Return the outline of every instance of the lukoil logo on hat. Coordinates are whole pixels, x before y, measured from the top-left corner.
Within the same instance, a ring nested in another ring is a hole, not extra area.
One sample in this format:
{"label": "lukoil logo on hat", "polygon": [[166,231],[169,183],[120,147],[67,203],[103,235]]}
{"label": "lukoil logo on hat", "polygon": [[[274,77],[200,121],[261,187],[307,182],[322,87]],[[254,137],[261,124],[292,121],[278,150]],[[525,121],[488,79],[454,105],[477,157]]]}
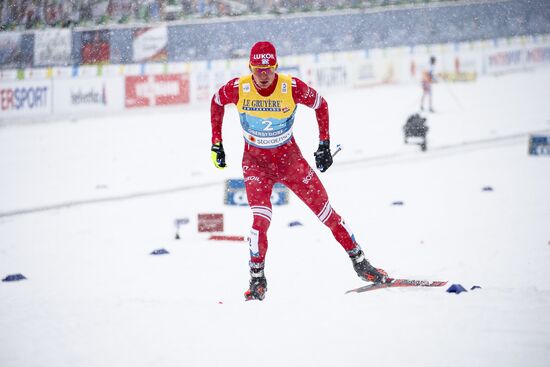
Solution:
{"label": "lukoil logo on hat", "polygon": [[277,65],[276,51],[274,45],[266,41],[258,42],[252,46],[250,54],[250,66],[273,66]]}

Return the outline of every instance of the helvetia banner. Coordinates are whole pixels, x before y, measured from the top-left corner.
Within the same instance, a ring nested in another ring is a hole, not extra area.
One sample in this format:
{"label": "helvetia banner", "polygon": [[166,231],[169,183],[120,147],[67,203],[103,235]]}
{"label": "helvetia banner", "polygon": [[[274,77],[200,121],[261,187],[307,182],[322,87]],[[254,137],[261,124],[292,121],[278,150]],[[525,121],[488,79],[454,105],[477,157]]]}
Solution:
{"label": "helvetia banner", "polygon": [[55,81],[55,87],[53,93],[53,107],[54,113],[96,112],[107,111],[116,111],[124,109],[124,77],[119,77],[99,78],[101,77],[89,78],[59,79]]}

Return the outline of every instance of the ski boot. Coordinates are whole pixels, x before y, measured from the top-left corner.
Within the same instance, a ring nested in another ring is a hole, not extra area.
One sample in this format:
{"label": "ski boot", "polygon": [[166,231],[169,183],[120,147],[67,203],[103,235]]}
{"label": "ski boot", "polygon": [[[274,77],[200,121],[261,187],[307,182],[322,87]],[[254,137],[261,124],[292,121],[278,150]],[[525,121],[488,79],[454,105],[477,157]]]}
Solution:
{"label": "ski boot", "polygon": [[252,263],[251,261],[250,266],[251,267],[250,272],[251,278],[249,284],[249,288],[244,294],[246,301],[253,300],[263,300],[265,297],[265,293],[267,290],[267,282],[264,274],[263,263]]}
{"label": "ski boot", "polygon": [[355,249],[348,252],[352,261],[354,269],[359,277],[365,281],[376,283],[385,283],[389,280],[387,272],[382,269],[377,268],[373,267],[365,257],[364,252],[359,249]]}

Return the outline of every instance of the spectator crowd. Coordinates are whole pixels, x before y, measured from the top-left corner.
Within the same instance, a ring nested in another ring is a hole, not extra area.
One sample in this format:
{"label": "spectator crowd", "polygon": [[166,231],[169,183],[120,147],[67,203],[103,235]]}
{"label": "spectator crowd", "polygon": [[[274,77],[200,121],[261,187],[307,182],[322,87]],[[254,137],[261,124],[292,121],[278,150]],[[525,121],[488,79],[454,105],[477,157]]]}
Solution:
{"label": "spectator crowd", "polygon": [[11,30],[20,31],[28,29],[41,29],[51,27],[68,27],[168,21],[187,19],[236,16],[260,14],[282,14],[304,12],[349,9],[366,9],[375,7],[432,2],[442,1],[440,0],[306,0],[127,0],[2,0],[0,8],[0,30]]}

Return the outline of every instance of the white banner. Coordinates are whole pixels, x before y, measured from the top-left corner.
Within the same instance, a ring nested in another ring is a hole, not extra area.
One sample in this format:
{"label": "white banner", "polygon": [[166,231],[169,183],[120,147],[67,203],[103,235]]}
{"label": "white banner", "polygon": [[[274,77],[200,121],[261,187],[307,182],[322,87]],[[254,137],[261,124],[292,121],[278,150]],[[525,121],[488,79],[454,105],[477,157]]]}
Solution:
{"label": "white banner", "polygon": [[167,59],[167,48],[168,36],[167,27],[161,26],[162,27],[148,28],[144,28],[135,30],[133,42],[133,61],[136,62],[159,61],[163,61]]}
{"label": "white banner", "polygon": [[71,56],[71,51],[72,33],[70,29],[48,29],[50,30],[36,31],[35,33],[34,50],[34,66],[53,66],[66,65],[70,64]]}
{"label": "white banner", "polygon": [[51,80],[37,81],[33,81],[21,80],[23,81],[5,82],[0,83],[0,119],[17,116],[34,115],[45,115],[51,113],[52,101],[52,84]]}
{"label": "white banner", "polygon": [[317,64],[306,70],[306,74],[312,74],[312,84],[318,91],[323,92],[331,89],[349,87],[351,82],[350,78],[348,65],[341,62],[334,63],[322,62],[324,63]]}
{"label": "white banner", "polygon": [[485,73],[489,74],[497,74],[521,70],[525,68],[525,50],[517,46],[515,47],[496,47],[493,49],[487,51],[484,60]]}
{"label": "white banner", "polygon": [[398,59],[387,57],[375,57],[377,58],[359,59],[349,66],[350,77],[354,87],[370,87],[395,82],[400,69],[403,69],[406,64],[406,58]]}
{"label": "white banner", "polygon": [[207,70],[196,70],[192,73],[191,84],[193,87],[191,90],[191,102],[201,102],[210,101],[210,100],[215,92],[212,87],[211,79],[212,73]]}
{"label": "white banner", "polygon": [[56,80],[53,95],[53,110],[55,114],[90,112],[106,112],[119,111],[124,108],[124,77],[120,77],[100,78],[102,77],[90,78],[80,78]]}

